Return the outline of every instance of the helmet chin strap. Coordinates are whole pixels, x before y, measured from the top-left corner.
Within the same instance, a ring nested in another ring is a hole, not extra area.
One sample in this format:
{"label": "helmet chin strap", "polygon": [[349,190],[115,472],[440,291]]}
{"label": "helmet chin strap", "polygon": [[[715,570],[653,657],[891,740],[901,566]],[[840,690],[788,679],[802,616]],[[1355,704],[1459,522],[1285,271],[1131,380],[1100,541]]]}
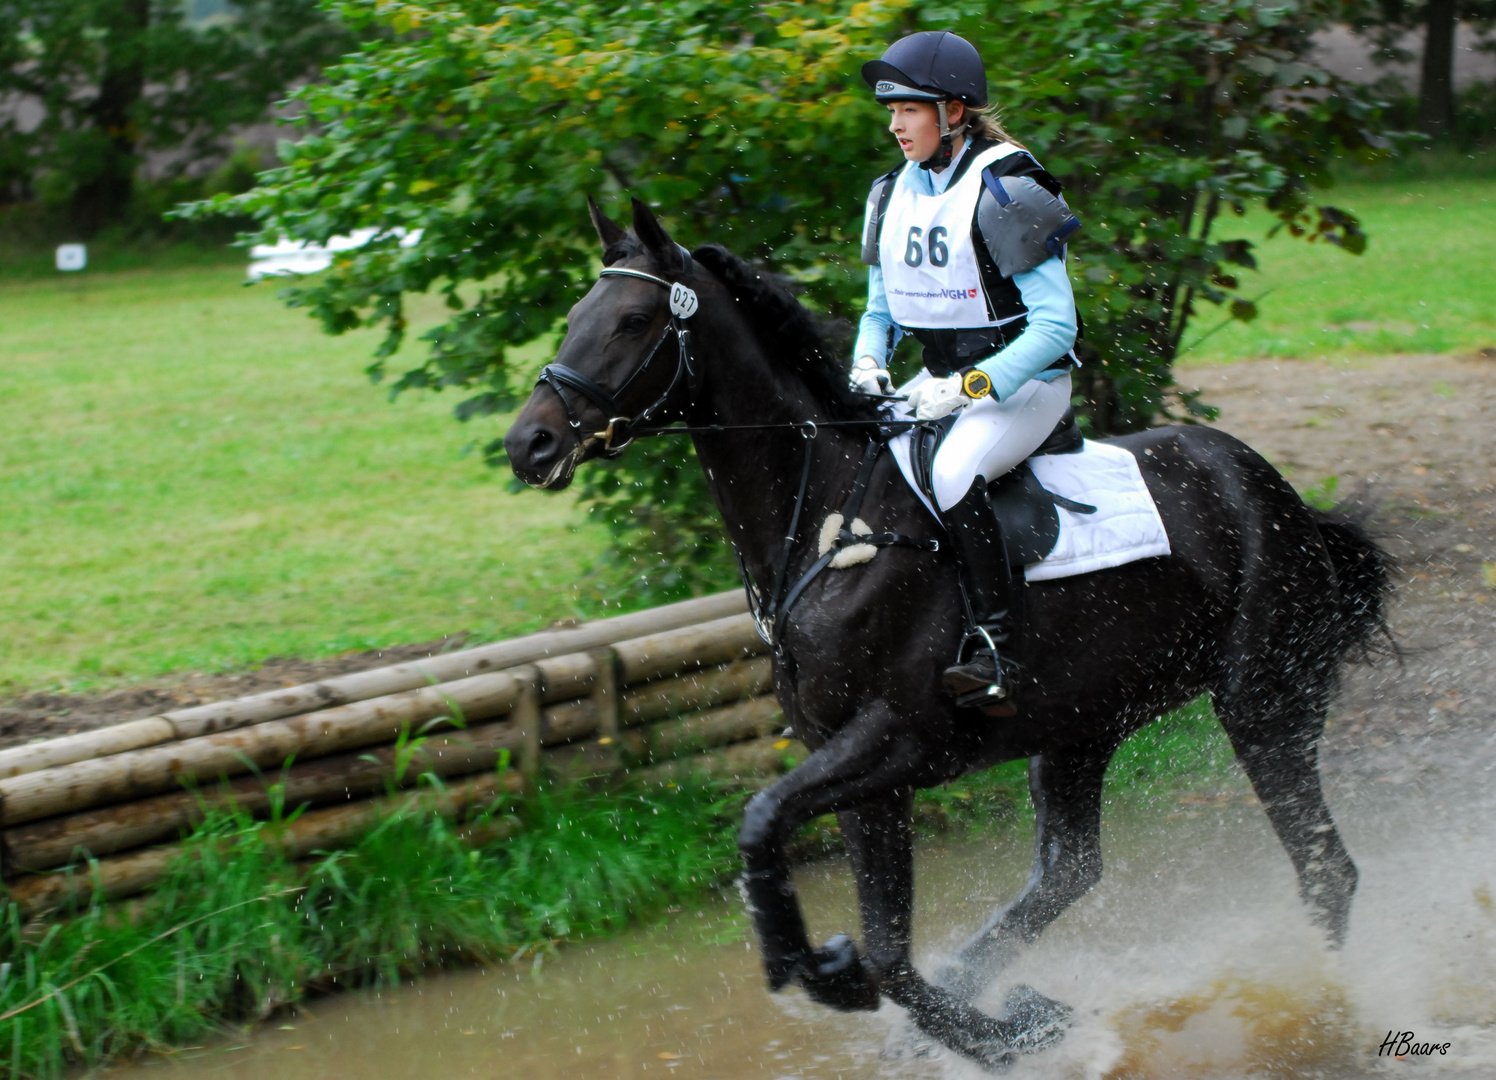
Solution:
{"label": "helmet chin strap", "polygon": [[957,128],[953,130],[949,127],[946,100],[941,98],[936,104],[940,135],[940,143],[938,149],[927,159],[919,163],[920,169],[933,170],[943,170],[949,166],[953,157],[953,139],[964,132],[969,124],[964,122]]}

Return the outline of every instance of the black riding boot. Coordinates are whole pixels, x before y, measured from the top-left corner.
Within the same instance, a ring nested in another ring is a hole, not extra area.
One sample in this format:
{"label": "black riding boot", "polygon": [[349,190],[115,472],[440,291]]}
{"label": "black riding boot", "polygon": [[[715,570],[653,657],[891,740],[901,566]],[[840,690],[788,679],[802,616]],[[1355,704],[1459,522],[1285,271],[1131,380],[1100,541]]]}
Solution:
{"label": "black riding boot", "polygon": [[942,686],[962,707],[981,707],[991,715],[1010,716],[1017,712],[1014,700],[1017,638],[1020,592],[1008,560],[1001,525],[990,505],[985,481],[978,477],[961,501],[941,515],[957,560],[971,620],[956,663],[943,671]]}

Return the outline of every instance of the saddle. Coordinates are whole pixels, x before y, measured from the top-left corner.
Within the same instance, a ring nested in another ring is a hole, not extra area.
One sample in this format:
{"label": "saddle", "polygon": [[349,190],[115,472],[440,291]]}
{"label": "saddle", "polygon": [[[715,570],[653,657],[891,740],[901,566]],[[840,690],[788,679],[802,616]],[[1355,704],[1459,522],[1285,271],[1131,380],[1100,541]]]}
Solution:
{"label": "saddle", "polygon": [[[1016,570],[1041,560],[1054,550],[1060,536],[1060,522],[1057,506],[1079,514],[1094,514],[1097,507],[1065,498],[1044,488],[1026,461],[988,484],[988,492],[993,510],[1001,523],[1010,565]],[[923,493],[932,505],[936,505],[933,489],[933,462],[943,440],[957,419],[956,413],[937,422],[916,428],[912,434],[911,459],[915,476]],[[1083,449],[1083,437],[1072,408],[1067,410],[1057,426],[1029,457],[1076,453]]]}

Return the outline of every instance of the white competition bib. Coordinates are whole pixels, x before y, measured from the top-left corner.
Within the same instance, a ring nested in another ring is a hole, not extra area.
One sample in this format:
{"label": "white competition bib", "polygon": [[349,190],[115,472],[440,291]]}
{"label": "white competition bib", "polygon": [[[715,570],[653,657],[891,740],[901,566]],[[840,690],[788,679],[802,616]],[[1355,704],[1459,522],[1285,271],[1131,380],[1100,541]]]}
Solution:
{"label": "white competition bib", "polygon": [[946,191],[932,196],[916,193],[909,182],[918,167],[911,164],[899,173],[881,224],[878,257],[892,320],[904,327],[948,329],[978,328],[1001,324],[989,317],[971,234],[977,203],[984,186],[980,175],[990,164],[1019,150],[1006,141],[981,153]]}

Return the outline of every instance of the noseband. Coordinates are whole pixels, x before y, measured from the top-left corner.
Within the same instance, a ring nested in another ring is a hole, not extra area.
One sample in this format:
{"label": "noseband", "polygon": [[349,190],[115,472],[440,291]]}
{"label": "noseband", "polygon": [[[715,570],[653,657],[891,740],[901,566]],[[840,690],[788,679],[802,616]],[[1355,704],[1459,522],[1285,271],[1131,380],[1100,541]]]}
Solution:
{"label": "noseband", "polygon": [[[558,395],[570,426],[580,434],[581,426],[567,391],[575,392],[601,409],[609,419],[605,429],[586,436],[583,442],[602,441],[602,456],[617,458],[657,412],[664,408],[682,382],[686,383],[689,406],[695,406],[700,388],[700,373],[690,354],[690,333],[684,323],[697,310],[698,300],[694,291],[679,281],[673,282],[642,271],[623,268],[604,268],[599,276],[623,276],[641,279],[664,287],[670,293],[670,319],[662,334],[642,364],[632,372],[617,390],[611,392],[597,382],[566,365],[552,363],[542,369],[536,381],[550,387]],[[650,369],[668,338],[673,335],[677,343],[677,367],[669,385],[659,397],[632,417],[624,415],[620,400],[637,379]],[[690,256],[681,249],[685,262],[683,272],[690,272]]]}

